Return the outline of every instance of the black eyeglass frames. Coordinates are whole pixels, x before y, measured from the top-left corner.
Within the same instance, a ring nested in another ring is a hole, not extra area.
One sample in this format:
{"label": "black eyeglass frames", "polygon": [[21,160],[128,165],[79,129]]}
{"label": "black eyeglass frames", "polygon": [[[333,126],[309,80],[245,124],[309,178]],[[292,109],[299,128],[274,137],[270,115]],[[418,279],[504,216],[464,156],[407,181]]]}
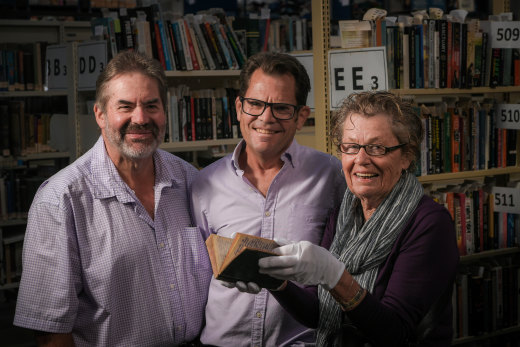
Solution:
{"label": "black eyeglass frames", "polygon": [[408,143],[405,143],[390,147],[388,147],[381,145],[372,144],[362,145],[355,143],[342,143],[338,145],[339,151],[346,154],[357,154],[363,147],[366,153],[371,156],[382,156],[388,153],[405,146]]}
{"label": "black eyeglass frames", "polygon": [[300,107],[300,106],[284,103],[271,103],[256,99],[252,98],[238,97],[242,105],[242,111],[249,115],[254,116],[258,116],[262,115],[266,108],[269,106],[273,115],[276,119],[283,120],[288,120],[294,117],[296,112]]}

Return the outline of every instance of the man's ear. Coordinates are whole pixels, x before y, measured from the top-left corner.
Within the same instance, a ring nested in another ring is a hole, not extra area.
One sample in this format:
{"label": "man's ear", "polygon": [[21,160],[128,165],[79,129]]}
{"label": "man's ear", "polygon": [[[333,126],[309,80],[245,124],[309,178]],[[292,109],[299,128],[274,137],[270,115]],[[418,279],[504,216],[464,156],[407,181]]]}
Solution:
{"label": "man's ear", "polygon": [[235,107],[236,111],[237,119],[240,123],[241,120],[242,110],[242,104],[238,95],[235,100]]}
{"label": "man's ear", "polygon": [[311,112],[310,107],[306,106],[302,106],[297,112],[297,116],[296,123],[297,130],[301,130],[303,127],[305,123]]}
{"label": "man's ear", "polygon": [[104,129],[105,127],[105,117],[104,113],[101,109],[97,103],[95,103],[94,106],[94,113],[96,121],[100,129]]}

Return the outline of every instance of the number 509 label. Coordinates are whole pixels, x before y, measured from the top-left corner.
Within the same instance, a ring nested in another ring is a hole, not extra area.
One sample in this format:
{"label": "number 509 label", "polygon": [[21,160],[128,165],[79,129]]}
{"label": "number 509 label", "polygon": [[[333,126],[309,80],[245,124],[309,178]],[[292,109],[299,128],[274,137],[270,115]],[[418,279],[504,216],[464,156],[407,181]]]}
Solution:
{"label": "number 509 label", "polygon": [[494,211],[498,212],[502,212],[520,214],[520,189],[516,188],[504,187],[493,187],[492,192],[494,196]]}
{"label": "number 509 label", "polygon": [[490,22],[491,34],[491,48],[520,48],[520,21],[505,21],[501,22],[497,21]]}

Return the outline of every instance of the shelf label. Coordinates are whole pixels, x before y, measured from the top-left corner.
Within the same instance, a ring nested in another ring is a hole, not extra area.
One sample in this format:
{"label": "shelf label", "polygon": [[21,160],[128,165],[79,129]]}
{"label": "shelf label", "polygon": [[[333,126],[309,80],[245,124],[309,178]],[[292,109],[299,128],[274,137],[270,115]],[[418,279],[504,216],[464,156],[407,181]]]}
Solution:
{"label": "shelf label", "polygon": [[70,70],[71,68],[68,51],[69,47],[66,45],[49,45],[46,49],[46,70],[48,86],[48,90],[63,89],[67,89]]}
{"label": "shelf label", "polygon": [[369,91],[387,90],[387,70],[386,51],[385,47],[374,47],[370,48],[345,50],[337,50],[329,51],[330,106],[332,110],[336,110],[341,106],[342,100],[352,93],[356,92]]}
{"label": "shelf label", "polygon": [[516,188],[508,187],[493,187],[492,192],[494,196],[494,212],[502,212],[509,213],[520,214],[520,189]]}
{"label": "shelf label", "polygon": [[490,21],[491,47],[493,48],[520,48],[520,21]]}
{"label": "shelf label", "polygon": [[497,104],[496,109],[496,127],[504,129],[513,129],[520,130],[520,104]]}
{"label": "shelf label", "polygon": [[313,84],[314,86],[313,77],[314,68],[313,61],[313,53],[296,53],[292,54],[305,68],[309,77],[311,85],[311,88],[307,98],[306,105],[310,107],[313,111],[315,107],[314,102],[314,91]]}
{"label": "shelf label", "polygon": [[107,63],[107,45],[106,41],[97,41],[93,42],[87,42],[78,44],[78,90],[82,91],[89,90],[96,90],[96,80],[99,75],[104,69]]}

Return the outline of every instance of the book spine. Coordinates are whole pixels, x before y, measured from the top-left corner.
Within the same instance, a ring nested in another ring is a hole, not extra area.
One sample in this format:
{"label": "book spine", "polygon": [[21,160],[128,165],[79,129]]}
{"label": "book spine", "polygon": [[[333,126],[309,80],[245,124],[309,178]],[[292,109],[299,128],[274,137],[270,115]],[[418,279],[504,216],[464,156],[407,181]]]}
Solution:
{"label": "book spine", "polygon": [[194,68],[189,46],[187,38],[187,34],[185,30],[184,21],[182,18],[177,20],[178,24],[179,31],[180,37],[182,43],[186,66],[187,71],[192,71]]}
{"label": "book spine", "polygon": [[171,25],[175,40],[176,48],[178,58],[180,69],[184,71],[187,70],[186,60],[180,31],[179,26],[179,22],[175,21],[171,23]]}
{"label": "book spine", "polygon": [[196,52],[190,29],[186,20],[182,20],[182,21],[184,25],[184,32],[186,36],[186,41],[188,45],[192,64],[193,68],[193,70],[200,70],[201,68],[198,61]]}
{"label": "book spine", "polygon": [[160,32],[159,25],[156,21],[154,24],[154,29],[156,41],[158,59],[164,69],[167,70],[166,60],[165,59]]}

